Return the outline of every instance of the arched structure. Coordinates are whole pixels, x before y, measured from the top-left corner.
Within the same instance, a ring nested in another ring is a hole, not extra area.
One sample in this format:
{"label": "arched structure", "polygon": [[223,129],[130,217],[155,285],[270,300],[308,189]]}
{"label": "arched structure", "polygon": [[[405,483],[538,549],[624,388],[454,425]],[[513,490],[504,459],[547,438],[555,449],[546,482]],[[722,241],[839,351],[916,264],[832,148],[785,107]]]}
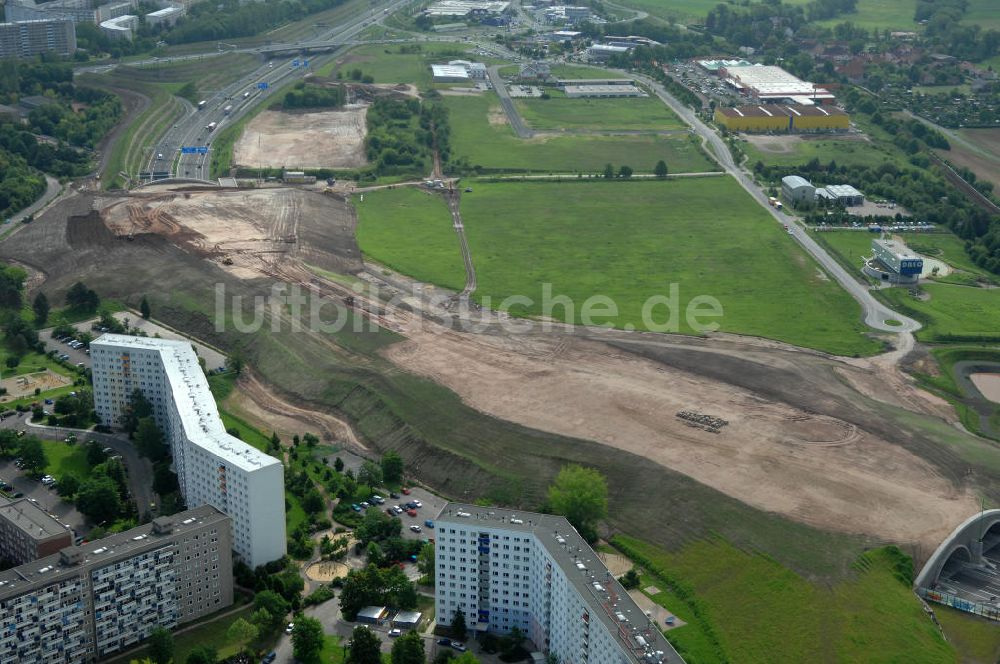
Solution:
{"label": "arched structure", "polygon": [[[1000,568],[994,555],[983,557],[1000,544],[1000,509],[993,509],[974,515],[962,523],[948,536],[928,559],[915,580],[915,590],[917,594],[927,600],[948,605],[954,608],[1000,621],[1000,603],[982,593],[968,593],[969,577],[975,585],[977,576],[984,578],[997,575]],[[964,579],[966,592],[961,591],[962,583],[948,584],[953,575],[967,569],[971,573]]]}

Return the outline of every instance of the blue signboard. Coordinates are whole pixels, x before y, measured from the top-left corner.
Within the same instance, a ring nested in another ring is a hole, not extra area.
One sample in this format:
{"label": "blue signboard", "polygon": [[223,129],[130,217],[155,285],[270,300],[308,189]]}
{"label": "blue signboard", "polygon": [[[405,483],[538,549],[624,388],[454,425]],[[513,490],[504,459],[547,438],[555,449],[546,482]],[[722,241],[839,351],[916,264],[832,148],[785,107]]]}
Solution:
{"label": "blue signboard", "polygon": [[181,154],[208,154],[208,146],[189,146],[187,147],[181,147]]}
{"label": "blue signboard", "polygon": [[307,60],[303,60],[302,65],[304,67],[308,67],[309,63],[309,61]]}
{"label": "blue signboard", "polygon": [[296,59],[292,61],[292,66],[294,67],[298,67],[300,63],[301,62],[297,59]]}
{"label": "blue signboard", "polygon": [[269,87],[267,82],[259,82],[257,85],[258,89],[263,90],[265,90]]}

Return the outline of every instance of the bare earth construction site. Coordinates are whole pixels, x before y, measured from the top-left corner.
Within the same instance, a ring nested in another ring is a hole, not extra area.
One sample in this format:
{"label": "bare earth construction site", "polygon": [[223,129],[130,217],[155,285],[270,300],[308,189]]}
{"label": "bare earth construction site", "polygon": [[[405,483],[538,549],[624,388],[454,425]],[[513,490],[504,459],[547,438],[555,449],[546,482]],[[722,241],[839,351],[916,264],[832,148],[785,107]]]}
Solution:
{"label": "bare earth construction site", "polygon": [[[709,340],[622,332],[599,333],[562,327],[547,335],[476,334],[447,329],[417,313],[360,297],[355,310],[406,337],[379,352],[397,368],[433,379],[453,390],[475,410],[533,429],[590,441],[653,461],[753,507],[825,530],[913,544],[922,552],[932,548],[955,524],[977,508],[977,498],[964,476],[965,462],[925,436],[900,427],[898,413],[915,413],[943,423],[948,410],[921,396],[893,365],[887,368],[872,360],[844,361],[776,343],[721,336]],[[354,239],[355,211],[341,198],[286,188],[250,190],[153,192],[100,200],[100,217],[47,215],[5,243],[0,251],[17,256],[23,246],[47,247],[32,258],[57,285],[68,257],[115,264],[118,277],[107,285],[125,297],[154,288],[211,302],[211,287],[220,280],[242,285],[241,292],[266,295],[273,279],[299,284],[339,301],[352,291],[309,268],[354,275],[364,271]],[[266,405],[267,391],[255,380],[244,401],[256,421],[286,431],[288,418]],[[334,361],[348,350],[332,336],[302,332],[294,343],[315,346]],[[687,409],[724,418],[729,423],[716,434],[690,426],[676,414]],[[298,382],[302,390],[281,386],[302,416],[316,380]],[[187,256],[185,268],[156,269],[178,251]],[[334,422],[321,427],[333,438],[358,443]],[[62,204],[89,208],[82,194]],[[656,495],[642,495],[642,500],[657,504]]]}
{"label": "bare earth construction site", "polygon": [[352,104],[338,111],[294,112],[267,110],[254,117],[245,128],[234,149],[234,164],[250,168],[327,168],[346,169],[362,167],[367,164],[364,142],[366,131],[365,117],[367,110],[367,104]]}

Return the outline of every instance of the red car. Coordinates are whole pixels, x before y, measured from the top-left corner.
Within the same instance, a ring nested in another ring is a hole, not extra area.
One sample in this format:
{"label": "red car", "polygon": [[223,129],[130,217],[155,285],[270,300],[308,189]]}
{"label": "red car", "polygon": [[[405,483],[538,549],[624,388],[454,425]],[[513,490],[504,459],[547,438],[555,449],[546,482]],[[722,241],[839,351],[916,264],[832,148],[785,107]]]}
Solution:
{"label": "red car", "polygon": [[406,510],[406,513],[411,517],[416,517],[417,513],[415,509],[410,508]]}
{"label": "red car", "polygon": [[410,495],[410,490],[407,488],[402,488],[401,490],[402,494],[406,495]]}

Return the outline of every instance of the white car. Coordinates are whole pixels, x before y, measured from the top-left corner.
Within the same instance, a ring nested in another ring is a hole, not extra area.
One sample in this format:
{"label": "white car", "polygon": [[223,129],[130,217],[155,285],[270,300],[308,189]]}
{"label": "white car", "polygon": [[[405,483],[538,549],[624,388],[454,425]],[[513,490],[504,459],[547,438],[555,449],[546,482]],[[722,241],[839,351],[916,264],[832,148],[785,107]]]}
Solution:
{"label": "white car", "polygon": [[287,628],[286,626],[285,633],[288,634],[292,634],[292,633],[294,629],[294,623],[288,623]]}
{"label": "white car", "polygon": [[417,508],[422,508],[423,506],[422,502],[419,500],[414,500],[412,501]]}
{"label": "white car", "polygon": [[401,629],[395,628],[393,629],[392,629],[388,632],[388,636],[392,638],[398,637],[402,635]]}
{"label": "white car", "polygon": [[411,525],[410,528],[411,531],[417,533],[421,532],[421,527],[418,525]]}

